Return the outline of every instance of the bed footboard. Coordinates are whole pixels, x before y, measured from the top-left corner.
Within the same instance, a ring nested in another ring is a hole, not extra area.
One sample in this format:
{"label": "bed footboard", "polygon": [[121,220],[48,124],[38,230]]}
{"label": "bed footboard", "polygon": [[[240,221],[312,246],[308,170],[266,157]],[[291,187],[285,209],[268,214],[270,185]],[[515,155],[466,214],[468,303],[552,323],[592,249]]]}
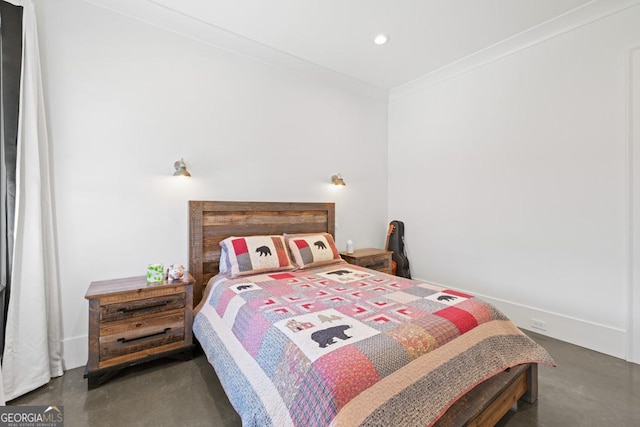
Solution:
{"label": "bed footboard", "polygon": [[507,370],[480,384],[459,399],[438,421],[435,425],[439,427],[462,426],[493,426],[512,408],[517,407],[517,403],[520,398],[529,403],[533,403],[537,400],[538,370],[537,364],[523,364]]}

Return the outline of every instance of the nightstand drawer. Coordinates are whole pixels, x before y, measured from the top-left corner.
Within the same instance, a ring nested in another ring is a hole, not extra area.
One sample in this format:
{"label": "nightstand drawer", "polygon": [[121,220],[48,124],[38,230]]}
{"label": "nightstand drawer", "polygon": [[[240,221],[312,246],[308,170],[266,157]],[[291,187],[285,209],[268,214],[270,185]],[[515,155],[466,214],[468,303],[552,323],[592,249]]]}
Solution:
{"label": "nightstand drawer", "polygon": [[100,318],[101,322],[119,321],[125,319],[130,319],[137,316],[143,316],[183,307],[185,306],[185,293],[168,295],[120,303],[111,304],[100,307]]}
{"label": "nightstand drawer", "polygon": [[386,259],[376,259],[364,264],[365,267],[375,270],[384,272],[388,272],[389,271],[391,267],[390,260]]}
{"label": "nightstand drawer", "polygon": [[114,334],[100,337],[100,362],[102,362],[121,355],[130,354],[158,347],[175,342],[179,342],[184,340],[184,319],[172,323],[156,324],[124,331]]}
{"label": "nightstand drawer", "polygon": [[132,319],[126,319],[119,321],[101,323],[99,333],[100,337],[105,337],[109,335],[129,333],[127,332],[145,330],[153,327],[170,325],[176,323],[184,323],[185,315],[184,309],[177,309],[166,312],[155,313],[144,317]]}
{"label": "nightstand drawer", "polygon": [[351,264],[360,266],[386,273],[391,275],[392,269],[392,252],[384,250],[372,248],[365,248],[363,249],[358,249],[351,253],[344,252],[340,252],[341,257],[349,263]]}

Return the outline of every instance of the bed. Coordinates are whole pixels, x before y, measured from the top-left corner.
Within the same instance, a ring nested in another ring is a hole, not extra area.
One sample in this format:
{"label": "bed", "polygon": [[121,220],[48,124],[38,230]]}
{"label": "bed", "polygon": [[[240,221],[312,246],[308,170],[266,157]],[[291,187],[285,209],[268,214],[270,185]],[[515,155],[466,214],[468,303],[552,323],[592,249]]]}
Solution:
{"label": "bed", "polygon": [[[212,364],[230,400],[245,425],[275,426],[376,425],[495,425],[521,398],[533,404],[537,398],[537,364],[555,365],[546,351],[519,331],[500,311],[470,295],[354,266],[337,259],[319,263],[304,261],[310,250],[331,249],[336,228],[334,203],[289,203],[189,201],[189,268],[196,281],[194,304],[200,300],[194,320],[194,334]],[[308,264],[309,268],[292,270],[285,260],[279,265],[285,268],[234,277],[219,273],[221,245],[226,245],[224,265],[228,265],[229,241],[251,241],[248,236],[269,236],[277,246],[259,246],[255,251],[260,260],[269,252],[281,254],[282,241],[300,265]]]}

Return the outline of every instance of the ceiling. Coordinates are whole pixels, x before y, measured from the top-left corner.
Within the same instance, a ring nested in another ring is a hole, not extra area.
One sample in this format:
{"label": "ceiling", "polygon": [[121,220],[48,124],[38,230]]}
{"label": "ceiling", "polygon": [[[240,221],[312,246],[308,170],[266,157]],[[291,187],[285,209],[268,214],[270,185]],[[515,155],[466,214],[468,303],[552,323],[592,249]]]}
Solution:
{"label": "ceiling", "polygon": [[[315,67],[387,91],[401,86],[411,81],[544,26],[569,16],[583,14],[583,10],[616,6],[620,9],[638,1],[626,0],[134,0],[87,0],[114,9],[129,7],[126,13],[171,29],[173,18],[178,32],[200,32],[195,38],[209,38],[216,46],[268,61]],[[390,42],[381,46],[375,45],[372,40],[377,33],[390,34]]]}

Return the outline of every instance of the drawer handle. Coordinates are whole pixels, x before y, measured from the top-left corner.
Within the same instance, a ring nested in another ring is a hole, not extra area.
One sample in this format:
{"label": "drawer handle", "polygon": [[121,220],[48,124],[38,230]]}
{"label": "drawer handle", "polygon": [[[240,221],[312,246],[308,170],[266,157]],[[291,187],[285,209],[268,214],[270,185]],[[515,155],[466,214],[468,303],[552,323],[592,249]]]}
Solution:
{"label": "drawer handle", "polygon": [[168,327],[163,330],[163,331],[151,334],[129,339],[125,338],[119,338],[117,341],[121,343],[128,343],[134,341],[148,338],[163,335],[167,333],[167,332],[171,330],[172,329]]}
{"label": "drawer handle", "polygon": [[160,302],[155,304],[143,306],[143,307],[128,308],[128,307],[118,309],[118,312],[124,313],[137,311],[152,308],[166,306],[171,301],[162,301]]}

